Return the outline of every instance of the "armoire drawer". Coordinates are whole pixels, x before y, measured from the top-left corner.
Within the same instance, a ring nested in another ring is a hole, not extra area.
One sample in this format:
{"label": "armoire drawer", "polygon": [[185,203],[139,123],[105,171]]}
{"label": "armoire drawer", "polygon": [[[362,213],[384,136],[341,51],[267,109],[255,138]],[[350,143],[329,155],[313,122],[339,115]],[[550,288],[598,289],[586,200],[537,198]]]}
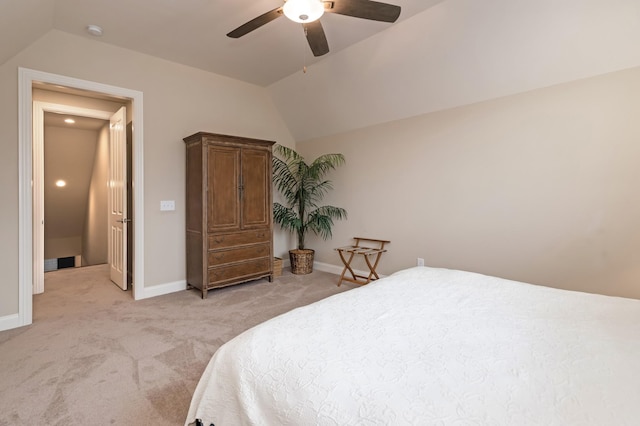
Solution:
{"label": "armoire drawer", "polygon": [[208,239],[209,249],[212,250],[223,248],[232,247],[240,245],[265,242],[269,242],[271,237],[271,230],[254,230],[250,231],[246,231],[237,233],[210,235]]}
{"label": "armoire drawer", "polygon": [[212,284],[240,278],[240,277],[263,273],[270,274],[270,263],[271,259],[269,257],[265,258],[256,259],[240,263],[210,268],[208,273],[209,277],[209,283]]}
{"label": "armoire drawer", "polygon": [[269,243],[247,246],[243,246],[236,248],[214,251],[209,251],[208,256],[208,262],[209,266],[213,266],[263,257],[269,257],[270,251]]}

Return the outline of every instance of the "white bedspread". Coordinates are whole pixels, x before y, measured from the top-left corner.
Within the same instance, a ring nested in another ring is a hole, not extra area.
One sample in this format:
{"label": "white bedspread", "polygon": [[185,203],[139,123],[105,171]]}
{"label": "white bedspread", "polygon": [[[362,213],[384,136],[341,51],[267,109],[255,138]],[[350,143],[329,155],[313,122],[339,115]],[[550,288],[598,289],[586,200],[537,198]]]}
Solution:
{"label": "white bedspread", "polygon": [[264,425],[563,425],[640,425],[640,301],[559,290],[459,271],[419,267],[402,271],[363,287],[299,308],[254,327],[222,346],[212,358],[194,394],[186,423],[200,417],[206,426]]}

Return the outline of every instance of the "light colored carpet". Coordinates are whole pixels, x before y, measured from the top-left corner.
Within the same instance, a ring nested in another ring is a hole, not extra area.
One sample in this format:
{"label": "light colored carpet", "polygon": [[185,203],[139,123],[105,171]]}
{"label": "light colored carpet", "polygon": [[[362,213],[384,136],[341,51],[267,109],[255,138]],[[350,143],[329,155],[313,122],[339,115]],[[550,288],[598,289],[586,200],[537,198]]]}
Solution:
{"label": "light colored carpet", "polygon": [[109,281],[107,265],[84,267],[46,273],[44,294],[34,296],[34,325],[0,333],[0,425],[179,425],[184,422],[191,397],[200,376],[210,358],[220,345],[254,325],[299,306],[305,305],[354,287],[348,285],[336,286],[337,276],[319,271],[303,276],[294,275],[286,270],[273,283],[263,280],[210,291],[206,300],[200,298],[198,291],[185,291],[134,302],[130,292],[124,292]]}

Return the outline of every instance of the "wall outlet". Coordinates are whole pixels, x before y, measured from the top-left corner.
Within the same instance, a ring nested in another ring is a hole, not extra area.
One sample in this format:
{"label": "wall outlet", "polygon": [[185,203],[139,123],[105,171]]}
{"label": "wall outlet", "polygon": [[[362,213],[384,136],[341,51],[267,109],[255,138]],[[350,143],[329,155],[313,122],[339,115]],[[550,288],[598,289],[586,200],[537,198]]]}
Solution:
{"label": "wall outlet", "polygon": [[425,266],[424,259],[422,258],[417,258],[417,266]]}
{"label": "wall outlet", "polygon": [[160,210],[163,211],[174,211],[175,209],[175,201],[173,200],[167,200],[163,201],[160,201]]}

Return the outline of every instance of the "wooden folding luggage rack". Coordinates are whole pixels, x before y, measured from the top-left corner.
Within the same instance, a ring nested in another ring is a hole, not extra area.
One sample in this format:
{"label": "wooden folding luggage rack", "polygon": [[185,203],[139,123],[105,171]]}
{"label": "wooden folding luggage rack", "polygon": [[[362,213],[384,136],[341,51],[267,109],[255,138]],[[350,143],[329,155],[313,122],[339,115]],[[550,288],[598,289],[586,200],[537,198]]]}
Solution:
{"label": "wooden folding luggage rack", "polygon": [[[391,242],[387,240],[371,239],[369,238],[355,237],[355,245],[340,247],[335,249],[338,253],[344,265],[344,268],[337,285],[340,286],[343,280],[363,285],[380,278],[376,270],[382,254],[387,251],[383,246]],[[369,269],[369,275],[361,275],[356,273],[350,265],[356,255],[362,255]],[[362,241],[369,243],[375,243],[378,247],[369,247],[360,245]],[[352,277],[345,276],[348,271]]]}

